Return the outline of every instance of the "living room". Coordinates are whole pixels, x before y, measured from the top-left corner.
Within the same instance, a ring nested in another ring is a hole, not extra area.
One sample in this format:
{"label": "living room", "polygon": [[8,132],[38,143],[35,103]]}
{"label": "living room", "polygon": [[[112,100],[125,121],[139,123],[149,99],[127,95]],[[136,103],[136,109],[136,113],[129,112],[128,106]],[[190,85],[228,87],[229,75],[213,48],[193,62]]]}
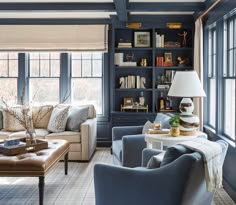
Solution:
{"label": "living room", "polygon": [[[98,176],[99,170],[94,170],[97,164],[104,163],[133,171],[142,165],[142,152],[152,140],[142,129],[149,121],[157,126],[168,127],[170,117],[184,109],[189,109],[189,104],[194,104],[194,125],[200,134],[212,142],[223,140],[228,146],[223,166],[223,186],[210,196],[213,204],[236,204],[236,195],[235,160],[236,155],[235,144],[235,98],[236,40],[235,36],[236,26],[236,0],[231,0],[116,0],[0,0],[0,91],[1,102],[0,123],[0,139],[4,140],[25,137],[27,130],[30,137],[49,142],[48,146],[53,146],[54,151],[50,149],[41,149],[39,154],[29,151],[30,160],[39,155],[45,156],[44,160],[35,163],[23,161],[28,157],[17,157],[21,171],[10,168],[8,163],[4,164],[6,160],[14,161],[18,155],[6,156],[2,153],[0,158],[1,170],[0,204],[39,204],[80,204],[133,204],[123,196],[123,203],[114,197],[114,202],[103,201],[101,190],[110,189],[111,194],[103,200],[110,200],[120,185],[115,186],[115,173],[110,174],[112,184],[101,188],[99,182],[94,182],[94,176]],[[17,106],[22,114],[33,122],[33,130],[29,130],[26,121],[16,120],[19,116],[16,111],[10,108]],[[185,75],[180,80],[185,88],[174,88],[176,73]],[[129,196],[138,195],[147,203],[145,188],[139,193],[130,192]],[[33,174],[34,170],[28,169],[38,165],[43,171]],[[161,149],[165,149],[169,146],[162,138]],[[187,76],[186,73],[197,73],[197,79]],[[191,139],[195,132],[190,131],[185,138]],[[175,143],[182,138],[181,136],[170,138]],[[131,133],[130,127],[136,127],[136,134]],[[200,200],[195,202],[190,196],[192,200],[191,204],[200,204]],[[181,102],[182,98],[191,100],[186,103]],[[161,194],[163,198],[163,205],[168,204],[164,199],[165,194]],[[133,135],[131,142],[126,136]],[[177,202],[174,204],[189,204],[185,201],[181,203]],[[135,140],[139,141],[143,143],[135,145]],[[54,140],[58,141],[53,145],[49,143]],[[146,204],[140,199],[138,204]],[[64,129],[59,130],[62,122]],[[65,156],[64,162],[58,161]],[[24,106],[21,110],[18,105]],[[202,92],[198,92],[201,86]],[[70,142],[64,144],[64,140]],[[156,196],[161,195],[157,191]]]}

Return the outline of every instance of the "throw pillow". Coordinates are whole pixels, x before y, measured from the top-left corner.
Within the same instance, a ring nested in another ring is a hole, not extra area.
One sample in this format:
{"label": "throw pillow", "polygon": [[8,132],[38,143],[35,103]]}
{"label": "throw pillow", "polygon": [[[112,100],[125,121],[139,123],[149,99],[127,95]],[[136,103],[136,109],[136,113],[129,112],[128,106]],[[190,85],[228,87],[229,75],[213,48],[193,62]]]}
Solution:
{"label": "throw pillow", "polygon": [[160,122],[161,120],[161,127],[164,129],[169,129],[170,128],[169,121],[171,117],[172,116],[168,116],[167,114],[162,113],[158,113],[155,119],[154,124],[156,122]]}
{"label": "throw pillow", "polygon": [[68,115],[69,107],[70,106],[62,108],[55,107],[52,112],[48,125],[47,130],[51,132],[61,132],[65,131],[66,124]]}
{"label": "throw pillow", "polygon": [[47,128],[50,118],[53,108],[53,106],[51,105],[44,105],[40,106],[33,106],[32,109],[32,116],[34,124],[35,129],[36,128],[40,128],[47,129]]}
{"label": "throw pillow", "polygon": [[[16,120],[14,116],[9,113],[9,112],[4,109],[3,110],[3,129],[7,131],[23,131],[24,129],[24,128],[20,123],[18,120]],[[22,113],[21,109],[23,108],[20,107],[11,107],[10,109],[14,111],[14,113],[22,119]]]}
{"label": "throw pillow", "polygon": [[149,121],[147,121],[144,125],[142,130],[142,134],[148,133],[148,130],[153,128],[154,126],[154,124]]}
{"label": "throw pillow", "polygon": [[88,116],[88,107],[81,108],[75,107],[71,107],[69,113],[69,114],[66,125],[66,130],[73,131],[80,131],[80,126],[83,122],[87,120]]}
{"label": "throw pillow", "polygon": [[165,152],[162,152],[158,154],[151,157],[147,164],[147,168],[150,169],[152,169],[159,168],[164,157]]}
{"label": "throw pillow", "polygon": [[173,145],[175,146],[168,147],[164,155],[164,157],[161,163],[161,167],[166,165],[170,163],[180,157],[181,155],[189,153],[192,153],[193,151],[181,145]]}

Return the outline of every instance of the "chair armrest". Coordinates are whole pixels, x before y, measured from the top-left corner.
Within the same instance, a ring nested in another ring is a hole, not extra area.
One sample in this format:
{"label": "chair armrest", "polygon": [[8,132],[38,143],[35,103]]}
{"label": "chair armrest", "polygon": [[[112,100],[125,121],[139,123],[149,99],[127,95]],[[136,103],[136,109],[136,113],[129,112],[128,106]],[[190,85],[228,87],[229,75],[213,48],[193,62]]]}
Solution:
{"label": "chair armrest", "polygon": [[170,205],[177,204],[181,204],[181,198],[193,164],[197,160],[189,155],[181,158],[163,167],[157,169],[135,168],[129,168],[111,165],[101,164],[96,164],[94,167],[94,181],[95,189],[96,205],[128,205],[133,204],[138,205],[149,204],[147,205],[161,204]]}
{"label": "chair armrest", "polygon": [[95,118],[91,119],[87,119],[85,122],[82,123],[80,129],[81,127],[81,160],[89,160],[95,150],[96,146],[97,130],[97,119]]}
{"label": "chair armrest", "polygon": [[144,150],[143,148],[142,157],[142,167],[146,167],[148,162],[152,156],[159,154],[163,152],[164,152],[164,151],[156,149],[145,148]]}
{"label": "chair armrest", "polygon": [[112,140],[121,140],[124,135],[130,135],[141,134],[142,132],[143,126],[118,126],[120,127],[116,126],[118,127],[113,127],[112,130]]}
{"label": "chair armrest", "polygon": [[145,141],[144,138],[144,134],[140,134],[136,135],[127,135],[123,136],[122,141],[122,146],[123,151],[122,156],[122,165],[126,167],[137,167],[141,166],[142,158],[142,153],[143,149],[147,146]]}

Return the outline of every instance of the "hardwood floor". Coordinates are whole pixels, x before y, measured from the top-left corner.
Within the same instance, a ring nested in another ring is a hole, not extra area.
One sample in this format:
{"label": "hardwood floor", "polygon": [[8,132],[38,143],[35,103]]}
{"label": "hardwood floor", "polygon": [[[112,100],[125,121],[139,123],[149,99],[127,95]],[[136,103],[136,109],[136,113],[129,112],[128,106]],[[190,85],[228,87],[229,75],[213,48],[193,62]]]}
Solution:
{"label": "hardwood floor", "polygon": [[[98,148],[96,152],[91,161],[87,163],[69,162],[69,172],[67,176],[64,175],[64,163],[59,163],[57,167],[52,170],[45,178],[45,192],[44,205],[95,205],[94,189],[93,178],[93,168],[95,163],[101,162],[108,163],[112,163],[112,155],[110,155],[110,149],[102,148]],[[0,205],[34,205],[38,204],[38,178],[30,178],[2,177],[0,180]],[[233,205],[235,204],[223,189],[221,189],[216,193],[214,201],[215,205]]]}

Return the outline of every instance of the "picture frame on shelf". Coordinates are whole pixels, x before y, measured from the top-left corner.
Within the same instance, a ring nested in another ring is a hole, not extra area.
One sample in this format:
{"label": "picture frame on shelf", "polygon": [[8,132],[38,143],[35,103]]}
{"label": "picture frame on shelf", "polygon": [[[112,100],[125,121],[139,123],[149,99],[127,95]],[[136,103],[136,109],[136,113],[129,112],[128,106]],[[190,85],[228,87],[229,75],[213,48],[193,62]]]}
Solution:
{"label": "picture frame on shelf", "polygon": [[133,98],[129,97],[125,97],[124,100],[124,106],[129,106],[133,105]]}
{"label": "picture frame on shelf", "polygon": [[134,32],[134,47],[150,47],[150,32],[143,32],[138,31]]}
{"label": "picture frame on shelf", "polygon": [[172,53],[170,52],[165,52],[164,54],[164,58],[165,62],[172,62]]}
{"label": "picture frame on shelf", "polygon": [[171,84],[174,78],[176,71],[177,70],[170,69],[166,69],[165,72],[166,83],[170,83]]}

